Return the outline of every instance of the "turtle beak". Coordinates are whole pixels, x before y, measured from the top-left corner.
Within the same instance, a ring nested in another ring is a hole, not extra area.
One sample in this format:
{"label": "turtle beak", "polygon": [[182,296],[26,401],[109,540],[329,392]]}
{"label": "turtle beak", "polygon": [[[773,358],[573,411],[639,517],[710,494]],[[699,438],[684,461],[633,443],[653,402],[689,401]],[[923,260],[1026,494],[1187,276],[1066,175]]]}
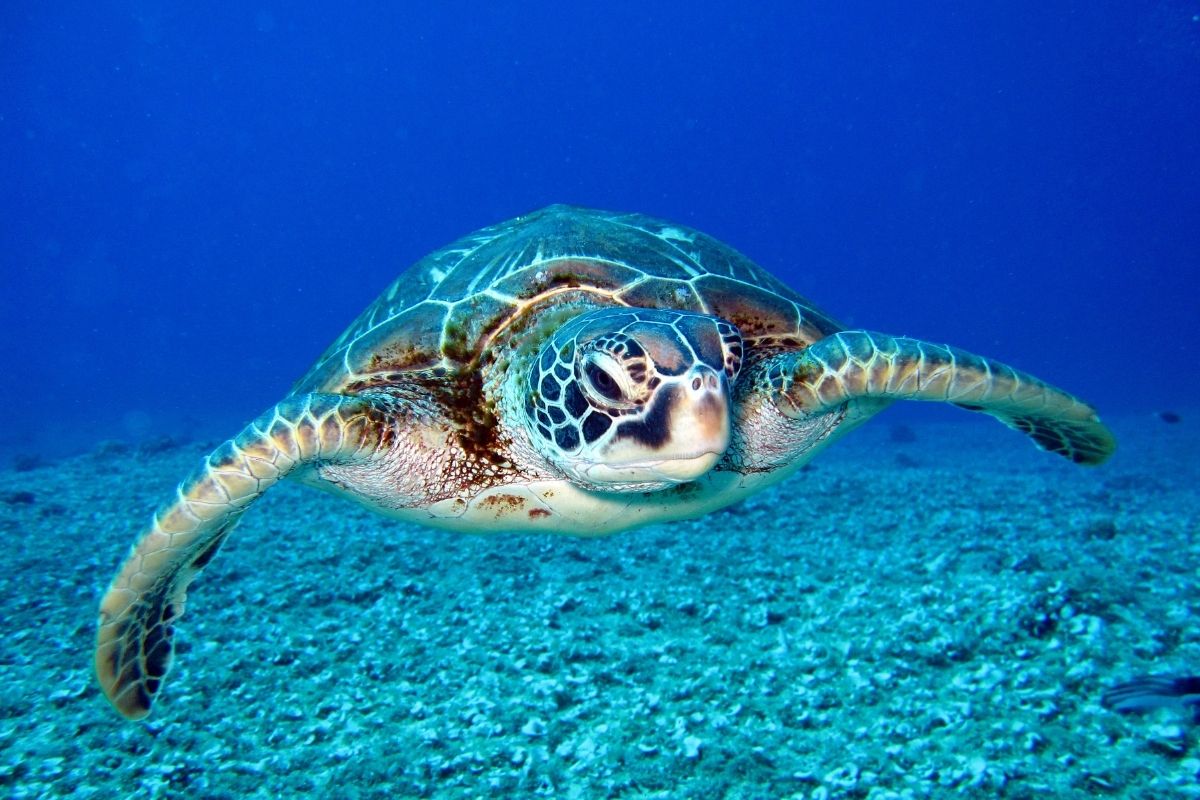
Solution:
{"label": "turtle beak", "polygon": [[724,376],[707,367],[697,367],[690,371],[674,398],[674,407],[669,414],[670,442],[664,449],[670,457],[662,462],[657,469],[664,477],[677,482],[691,481],[706,473],[714,466],[729,446],[731,431],[729,400]]}
{"label": "turtle beak", "polygon": [[593,464],[586,470],[590,480],[604,483],[621,483],[654,482],[667,486],[696,480],[714,467],[729,446],[731,433],[730,406],[727,383],[723,375],[706,366],[696,366],[672,385],[661,387],[643,419],[622,424],[600,463]]}

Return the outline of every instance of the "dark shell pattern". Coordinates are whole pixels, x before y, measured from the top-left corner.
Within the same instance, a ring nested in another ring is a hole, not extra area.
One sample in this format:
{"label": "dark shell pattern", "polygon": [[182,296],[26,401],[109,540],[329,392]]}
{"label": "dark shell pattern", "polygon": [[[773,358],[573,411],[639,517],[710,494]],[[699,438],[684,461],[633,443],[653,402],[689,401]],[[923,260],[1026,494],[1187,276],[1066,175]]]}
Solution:
{"label": "dark shell pattern", "polygon": [[614,213],[557,205],[477,231],[428,256],[407,270],[336,340],[292,391],[351,391],[364,385],[402,380],[405,372],[431,370],[451,372],[477,363],[488,345],[499,336],[520,334],[519,318],[551,312],[556,305],[583,300],[596,304],[691,310],[724,318],[738,326],[749,347],[772,339],[787,347],[804,346],[841,328],[830,317],[732,248],[696,230],[641,215]]}

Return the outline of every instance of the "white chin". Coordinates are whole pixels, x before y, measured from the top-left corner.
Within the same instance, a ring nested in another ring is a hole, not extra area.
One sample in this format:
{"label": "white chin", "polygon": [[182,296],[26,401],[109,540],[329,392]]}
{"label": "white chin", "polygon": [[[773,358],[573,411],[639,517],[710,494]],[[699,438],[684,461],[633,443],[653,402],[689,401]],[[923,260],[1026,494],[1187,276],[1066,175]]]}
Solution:
{"label": "white chin", "polygon": [[720,453],[706,452],[692,457],[618,464],[600,463],[580,466],[579,472],[586,481],[598,484],[643,484],[650,483],[668,485],[678,484],[695,480],[710,471],[720,458]]}

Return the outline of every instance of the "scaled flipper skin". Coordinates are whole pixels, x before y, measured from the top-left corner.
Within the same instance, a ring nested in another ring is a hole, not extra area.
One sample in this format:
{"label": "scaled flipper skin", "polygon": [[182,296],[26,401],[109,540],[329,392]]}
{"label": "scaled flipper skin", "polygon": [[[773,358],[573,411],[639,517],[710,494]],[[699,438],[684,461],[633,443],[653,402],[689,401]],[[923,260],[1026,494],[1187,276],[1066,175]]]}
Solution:
{"label": "scaled flipper skin", "polygon": [[969,410],[987,413],[1033,439],[1037,446],[1083,465],[1099,465],[1115,452],[1115,439],[1091,407],[1071,395],[1032,376],[1001,363],[948,346],[868,331],[841,331],[814,343],[802,352],[776,356],[770,370],[776,402],[783,414],[794,417],[817,414],[855,400],[917,400],[947,402]]}
{"label": "scaled flipper skin", "polygon": [[370,460],[384,443],[387,423],[382,407],[368,398],[312,394],[290,397],[251,423],[241,434],[218,447],[178,489],[176,500],[158,511],[149,530],[138,541],[101,602],[94,664],[101,687],[109,700],[126,718],[139,719],[148,714],[172,661],[174,623],[183,612],[188,584],[209,562],[248,506],[279,480],[303,465],[316,462],[351,463]]}

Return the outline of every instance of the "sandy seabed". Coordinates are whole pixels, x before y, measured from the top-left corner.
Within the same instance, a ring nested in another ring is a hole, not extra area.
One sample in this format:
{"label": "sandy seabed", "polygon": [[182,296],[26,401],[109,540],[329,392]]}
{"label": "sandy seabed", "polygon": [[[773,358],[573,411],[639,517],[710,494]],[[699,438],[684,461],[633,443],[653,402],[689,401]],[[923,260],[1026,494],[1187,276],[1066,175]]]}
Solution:
{"label": "sandy seabed", "polygon": [[123,722],[102,698],[91,675],[91,651],[98,598],[148,516],[211,445],[200,443],[142,451],[108,443],[90,455],[0,475],[0,600],[7,637],[0,694],[0,794],[16,798],[321,798],[462,797],[651,798],[1200,797],[1200,732],[1178,711],[1124,717],[1100,707],[1102,689],[1142,672],[1200,673],[1200,429],[1191,418],[1173,426],[1149,416],[1115,421],[1121,450],[1109,465],[1089,471],[1035,451],[1021,437],[980,421],[899,427],[885,418],[850,436],[789,482],[703,520],[651,527],[601,540],[526,535],[466,536],[422,529],[383,519],[343,500],[289,484],[273,489],[257,504],[191,591],[174,668],[152,716],[142,723]]}

